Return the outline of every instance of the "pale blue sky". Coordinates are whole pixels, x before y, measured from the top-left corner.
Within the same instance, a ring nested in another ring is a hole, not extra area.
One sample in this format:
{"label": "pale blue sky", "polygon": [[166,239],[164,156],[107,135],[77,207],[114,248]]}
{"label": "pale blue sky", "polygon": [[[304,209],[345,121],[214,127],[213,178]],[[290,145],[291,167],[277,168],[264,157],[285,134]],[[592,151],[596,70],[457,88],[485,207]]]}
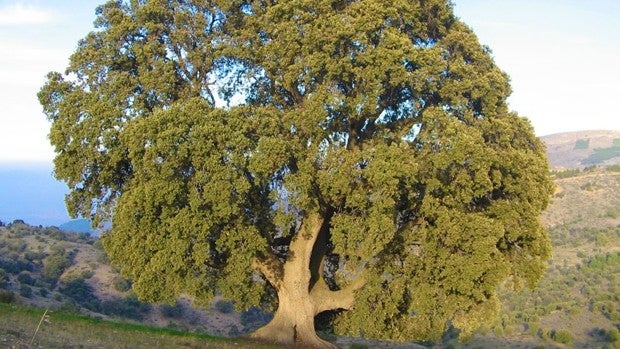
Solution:
{"label": "pale blue sky", "polygon": [[[587,129],[620,129],[620,117],[617,106],[620,92],[620,0],[455,0],[455,12],[478,33],[481,42],[491,47],[498,65],[511,76],[514,93],[509,101],[512,109],[531,119],[538,135]],[[35,94],[44,82],[44,75],[51,70],[64,70],[78,40],[91,30],[95,7],[104,0],[0,0],[0,162],[50,162],[54,154],[46,139],[49,128]]]}

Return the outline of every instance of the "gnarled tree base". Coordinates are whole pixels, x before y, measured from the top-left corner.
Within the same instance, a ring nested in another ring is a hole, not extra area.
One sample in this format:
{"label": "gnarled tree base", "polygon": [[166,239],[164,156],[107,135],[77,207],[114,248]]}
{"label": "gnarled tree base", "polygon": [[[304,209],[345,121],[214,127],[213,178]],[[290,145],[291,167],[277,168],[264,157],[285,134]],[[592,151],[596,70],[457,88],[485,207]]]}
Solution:
{"label": "gnarled tree base", "polygon": [[251,338],[264,342],[282,345],[287,347],[304,348],[328,348],[333,349],[338,347],[333,344],[320,338],[316,333],[314,327],[314,319],[312,316],[309,320],[294,319],[284,315],[279,310],[270,322],[250,335]]}

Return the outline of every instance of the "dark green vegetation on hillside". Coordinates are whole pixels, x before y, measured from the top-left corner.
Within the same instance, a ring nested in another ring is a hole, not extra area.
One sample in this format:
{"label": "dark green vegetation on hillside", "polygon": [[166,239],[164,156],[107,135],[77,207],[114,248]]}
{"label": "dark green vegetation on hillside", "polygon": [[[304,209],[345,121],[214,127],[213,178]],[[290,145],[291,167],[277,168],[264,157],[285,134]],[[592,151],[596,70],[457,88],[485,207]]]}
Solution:
{"label": "dark green vegetation on hillside", "polygon": [[[95,294],[92,286],[88,283],[99,263],[105,262],[106,258],[97,239],[93,238],[86,234],[77,234],[64,232],[55,227],[42,228],[29,226],[19,220],[4,227],[0,227],[0,285],[6,297],[7,292],[13,292],[37,304],[47,303],[49,307],[71,311],[85,310],[114,317],[130,318],[141,321],[144,315],[150,311],[150,305],[140,302],[132,294],[102,300]],[[78,265],[75,259],[80,251],[93,254],[88,260]],[[93,245],[99,246],[98,251]]]}
{"label": "dark green vegetation on hillside", "polygon": [[331,347],[315,334],[315,320],[336,333],[395,340],[438,339],[452,325],[465,337],[498,314],[497,286],[509,278],[515,285],[535,286],[551,253],[549,239],[539,219],[553,191],[543,146],[527,120],[508,110],[509,81],[469,27],[455,17],[449,0],[277,1],[151,1],[110,1],[97,9],[96,28],[81,40],[64,73],[51,72],[38,96],[51,125],[50,140],[56,150],[55,174],[71,188],[66,204],[72,216],[92,217],[97,224],[112,218],[112,230],[101,239],[110,258],[133,283],[133,290],[144,301],[172,301],[183,293],[205,306],[216,294],[233,301],[238,310],[258,306],[276,310],[272,321],[252,336],[280,343]]}
{"label": "dark green vegetation on hillside", "polygon": [[207,314],[198,313],[183,303],[153,305],[140,302],[130,290],[132,282],[118,275],[118,271],[111,268],[107,257],[103,251],[99,240],[82,233],[78,234],[64,232],[55,227],[32,227],[18,220],[7,225],[0,224],[0,303],[17,303],[68,312],[81,313],[103,318],[138,322],[159,323],[155,321],[161,316],[163,323],[176,328],[187,329],[191,328],[221,335],[234,335],[247,334],[270,319],[268,315],[254,308],[240,314],[232,314],[226,317],[228,322],[220,320],[223,326],[210,326],[204,322],[203,316],[209,316],[209,323],[226,313],[230,313],[231,303],[219,300]]}

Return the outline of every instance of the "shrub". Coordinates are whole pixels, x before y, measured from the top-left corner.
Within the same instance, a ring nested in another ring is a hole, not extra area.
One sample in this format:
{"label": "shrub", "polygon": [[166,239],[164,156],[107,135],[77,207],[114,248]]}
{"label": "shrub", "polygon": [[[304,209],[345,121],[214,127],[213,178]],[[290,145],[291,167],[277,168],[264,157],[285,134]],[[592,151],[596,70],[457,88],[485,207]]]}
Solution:
{"label": "shrub", "polygon": [[141,321],[146,313],[150,312],[151,306],[148,304],[140,302],[135,295],[131,295],[123,299],[117,299],[105,301],[101,303],[101,312],[107,315],[118,316]]}
{"label": "shrub", "polygon": [[553,340],[556,342],[564,344],[571,345],[573,342],[573,338],[571,332],[563,329],[558,331],[553,334]]}
{"label": "shrub", "polygon": [[19,253],[23,252],[27,248],[27,244],[25,241],[21,240],[15,240],[9,242],[7,248],[8,250]]}
{"label": "shrub", "polygon": [[57,248],[53,250],[51,255],[45,259],[43,268],[41,274],[48,280],[52,283],[55,283],[62,274],[66,268],[70,266],[72,262],[72,258],[71,254],[66,253],[65,249]]}
{"label": "shrub", "polygon": [[20,289],[19,292],[21,296],[27,298],[31,298],[33,294],[32,288],[26,285],[20,285]]}
{"label": "shrub", "polygon": [[166,304],[162,305],[161,308],[162,315],[169,318],[179,318],[183,317],[185,310],[185,309],[182,304],[177,301],[174,305],[170,305]]}
{"label": "shrub", "polygon": [[12,292],[8,291],[4,291],[0,290],[0,303],[3,303],[10,304],[15,302],[15,294]]}
{"label": "shrub", "polygon": [[568,170],[558,171],[553,171],[552,173],[556,178],[560,179],[573,177],[579,175],[581,171],[578,169],[566,169]]}
{"label": "shrub", "polygon": [[539,330],[539,324],[537,323],[530,322],[528,323],[527,324],[527,331],[530,335],[535,336],[538,334]]}
{"label": "shrub", "polygon": [[616,328],[614,327],[608,331],[604,331],[604,336],[606,341],[613,343],[618,342],[620,341],[620,331]]}
{"label": "shrub", "polygon": [[31,262],[36,261],[41,261],[48,256],[47,255],[45,252],[39,251],[29,251],[24,254],[24,258],[29,261]]}
{"label": "shrub", "polygon": [[126,292],[130,290],[131,288],[131,281],[127,279],[120,277],[115,277],[113,280],[113,285],[114,289],[120,292]]}
{"label": "shrub", "polygon": [[552,330],[546,329],[541,328],[538,333],[541,338],[545,340],[548,340],[552,338]]}
{"label": "shrub", "polygon": [[8,275],[4,269],[0,268],[0,288],[4,287],[5,286],[7,281],[8,281]]}
{"label": "shrub", "polygon": [[99,309],[99,300],[96,296],[92,287],[86,282],[84,278],[75,276],[71,280],[63,282],[66,283],[59,288],[59,292],[72,300],[77,304],[91,310],[95,310],[95,311]]}
{"label": "shrub", "polygon": [[243,325],[246,332],[250,332],[266,324],[273,318],[273,314],[267,313],[257,307],[254,306],[249,309],[241,313],[240,318],[241,324]]}
{"label": "shrub", "polygon": [[30,285],[32,285],[31,286],[35,284],[35,280],[31,275],[30,273],[26,271],[22,271],[17,277],[17,279],[21,284]]}
{"label": "shrub", "polygon": [[219,312],[227,314],[227,313],[231,313],[234,309],[233,303],[229,301],[223,300],[219,300],[215,303],[215,307]]}

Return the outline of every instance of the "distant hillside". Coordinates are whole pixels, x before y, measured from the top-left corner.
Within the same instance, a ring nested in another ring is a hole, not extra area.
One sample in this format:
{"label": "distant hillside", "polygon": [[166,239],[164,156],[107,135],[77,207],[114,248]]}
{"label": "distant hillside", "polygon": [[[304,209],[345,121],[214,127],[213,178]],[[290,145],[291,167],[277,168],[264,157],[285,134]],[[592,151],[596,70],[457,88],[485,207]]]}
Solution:
{"label": "distant hillside", "polygon": [[551,167],[554,169],[582,168],[593,165],[611,165],[620,164],[620,131],[578,131],[580,132],[561,133],[540,137],[547,147],[547,154]]}
{"label": "distant hillside", "polygon": [[86,219],[75,219],[62,224],[58,228],[63,231],[67,232],[80,233],[86,233],[97,236],[98,235],[96,231],[92,229],[90,220]]}

